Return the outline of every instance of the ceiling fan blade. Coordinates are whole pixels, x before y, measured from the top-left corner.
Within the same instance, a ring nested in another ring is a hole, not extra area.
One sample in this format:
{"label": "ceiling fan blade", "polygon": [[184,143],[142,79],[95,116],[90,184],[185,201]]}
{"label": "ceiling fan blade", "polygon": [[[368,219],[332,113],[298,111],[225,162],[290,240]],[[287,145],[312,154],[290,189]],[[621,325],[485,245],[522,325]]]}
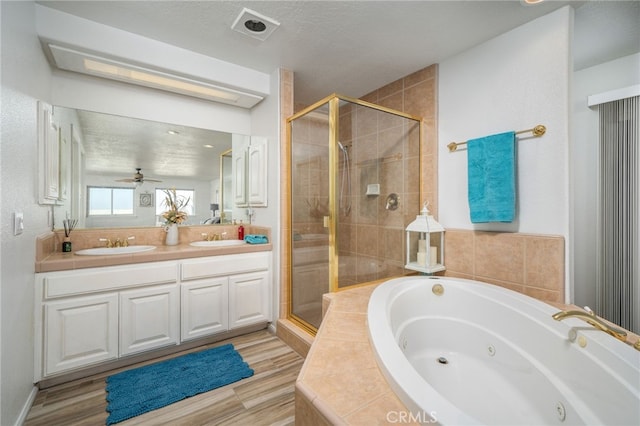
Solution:
{"label": "ceiling fan blade", "polygon": [[131,183],[137,181],[134,179],[129,178],[125,179],[121,179],[115,180],[117,182],[124,182]]}
{"label": "ceiling fan blade", "polygon": [[142,181],[155,182],[162,182],[161,180],[151,179],[150,179],[144,178],[146,179],[142,179]]}

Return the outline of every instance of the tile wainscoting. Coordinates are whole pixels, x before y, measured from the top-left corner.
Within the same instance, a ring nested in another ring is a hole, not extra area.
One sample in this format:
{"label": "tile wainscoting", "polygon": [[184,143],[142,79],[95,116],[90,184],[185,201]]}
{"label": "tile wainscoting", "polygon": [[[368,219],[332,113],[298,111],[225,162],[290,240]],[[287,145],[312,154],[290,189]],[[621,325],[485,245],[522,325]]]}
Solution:
{"label": "tile wainscoting", "polygon": [[527,295],[546,302],[564,303],[565,291],[565,245],[563,236],[516,233],[494,232],[452,229],[447,229],[445,233],[445,276],[471,279],[495,284]]}

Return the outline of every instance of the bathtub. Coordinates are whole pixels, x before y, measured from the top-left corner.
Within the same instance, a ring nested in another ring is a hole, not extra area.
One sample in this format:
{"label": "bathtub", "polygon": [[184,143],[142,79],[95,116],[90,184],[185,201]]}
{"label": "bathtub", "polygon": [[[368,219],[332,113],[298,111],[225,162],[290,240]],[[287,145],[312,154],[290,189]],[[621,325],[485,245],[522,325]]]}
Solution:
{"label": "bathtub", "polygon": [[408,413],[397,413],[387,420],[399,422],[411,420],[426,424],[459,425],[485,424],[490,425],[596,425],[640,425],[640,352],[628,345],[576,318],[555,321],[552,316],[558,309],[522,294],[481,282],[458,279],[427,277],[407,277],[386,281],[374,290],[368,305],[368,323],[370,338],[379,367],[393,390],[408,409]]}

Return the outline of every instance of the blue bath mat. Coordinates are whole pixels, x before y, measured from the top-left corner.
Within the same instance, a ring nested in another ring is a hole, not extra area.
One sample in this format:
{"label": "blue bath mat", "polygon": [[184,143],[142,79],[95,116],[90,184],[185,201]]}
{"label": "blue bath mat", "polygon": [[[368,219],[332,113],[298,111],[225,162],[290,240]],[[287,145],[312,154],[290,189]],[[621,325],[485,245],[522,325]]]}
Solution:
{"label": "blue bath mat", "polygon": [[189,397],[235,382],[253,375],[253,371],[231,344],[221,346],[199,352],[187,354],[179,357],[119,373],[108,377],[106,389],[109,415],[105,424],[110,425],[168,405]]}

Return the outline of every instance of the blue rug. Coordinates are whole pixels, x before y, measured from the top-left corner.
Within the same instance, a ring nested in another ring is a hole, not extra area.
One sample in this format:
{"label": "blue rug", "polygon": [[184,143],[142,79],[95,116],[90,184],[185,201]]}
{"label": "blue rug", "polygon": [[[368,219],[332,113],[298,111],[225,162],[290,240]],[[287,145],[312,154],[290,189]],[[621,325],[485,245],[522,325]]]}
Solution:
{"label": "blue rug", "polygon": [[199,352],[187,354],[176,358],[122,372],[108,377],[106,389],[109,415],[105,424],[110,425],[168,405],[189,397],[253,376],[253,371],[231,344],[221,346]]}

